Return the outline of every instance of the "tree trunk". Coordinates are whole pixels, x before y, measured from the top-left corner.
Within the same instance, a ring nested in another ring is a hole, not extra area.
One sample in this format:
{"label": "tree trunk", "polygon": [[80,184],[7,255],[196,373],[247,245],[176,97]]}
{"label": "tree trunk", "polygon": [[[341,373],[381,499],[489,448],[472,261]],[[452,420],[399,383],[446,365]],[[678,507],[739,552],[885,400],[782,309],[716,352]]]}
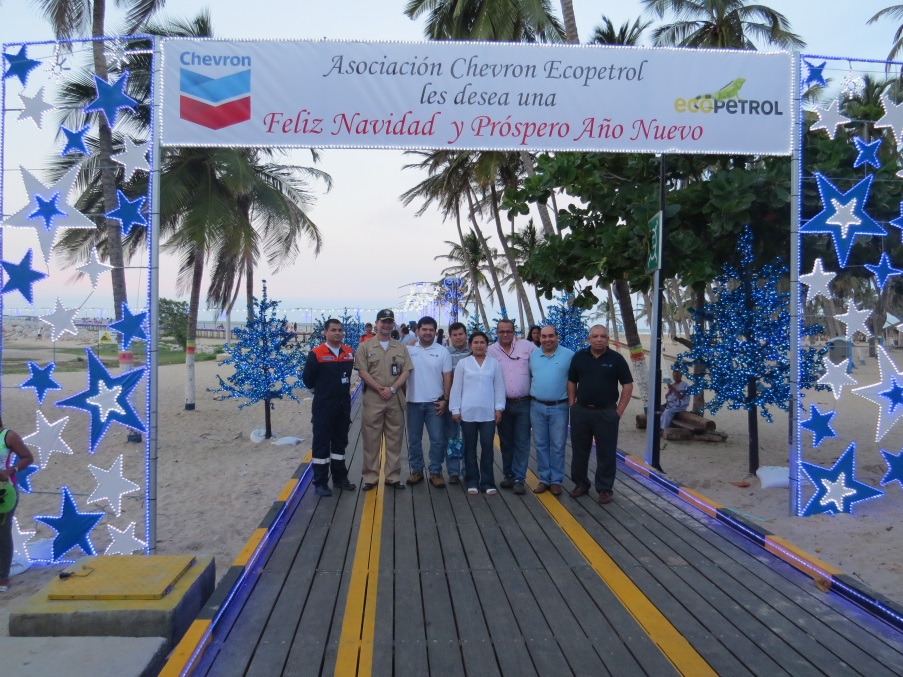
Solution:
{"label": "tree trunk", "polygon": [[194,261],[189,306],[186,347],[186,393],[185,410],[195,410],[195,393],[196,389],[195,374],[195,356],[199,307],[203,274],[204,260],[203,250],[199,246],[194,253]]}
{"label": "tree trunk", "polygon": [[271,403],[269,399],[264,399],[263,403],[265,410],[265,439],[271,439],[273,436],[271,422]]}
{"label": "tree trunk", "polygon": [[[478,225],[475,215],[475,209],[471,195],[468,192],[468,200],[470,209],[469,216],[477,236],[480,241],[486,256],[489,271],[497,297],[497,301],[504,317],[507,317],[507,312],[505,306],[505,299],[498,277],[495,264],[487,241]],[[488,330],[488,322],[486,327]]]}
{"label": "tree trunk", "polygon": [[579,40],[575,17],[572,0],[561,0],[562,15],[564,21],[567,43],[572,44],[578,44]]}
{"label": "tree trunk", "polygon": [[625,340],[627,344],[633,369],[634,382],[639,386],[640,394],[643,402],[648,401],[648,373],[643,348],[634,314],[628,281],[619,278],[614,284],[621,312],[625,333]]}
{"label": "tree trunk", "polygon": [[607,291],[608,295],[609,311],[611,327],[615,340],[615,341],[620,342],[620,338],[612,290],[612,286],[608,285]]}
{"label": "tree trunk", "polygon": [[499,196],[495,184],[491,188],[492,200],[492,211],[503,251],[508,263],[515,286],[518,300],[524,304],[526,310],[527,320],[531,327],[534,323],[532,309],[529,305],[529,301],[525,289],[523,281],[519,273],[513,253],[505,238],[498,209],[499,201]]}
{"label": "tree trunk", "polygon": [[534,286],[534,293],[542,321],[544,323],[546,318],[541,300],[541,297],[537,289]]}
{"label": "tree trunk", "polygon": [[[547,236],[557,233],[556,229],[553,225],[548,207],[544,202],[537,202],[536,205],[543,228],[543,233]],[[534,158],[526,151],[520,151],[521,161],[528,176],[532,177],[535,173],[534,162]]]}
{"label": "tree trunk", "polygon": [[247,310],[247,317],[249,321],[253,319],[254,291],[254,270],[252,261],[249,257],[245,262],[246,270],[245,275]]}
{"label": "tree trunk", "polygon": [[[697,337],[702,335],[704,331],[703,321],[699,318],[701,313],[706,304],[706,298],[705,291],[699,291],[696,295],[696,309],[697,313],[694,315],[695,333]],[[694,395],[691,410],[698,412],[704,411],[705,406],[705,400],[704,391]],[[705,373],[705,365],[697,361],[693,367],[693,372],[694,376],[701,375]]]}
{"label": "tree trunk", "polygon": [[[748,425],[749,447],[748,470],[750,474],[755,474],[759,467],[758,416],[758,407],[750,404],[748,408]],[[752,403],[755,399],[757,395],[757,378],[751,375],[748,379],[748,402]]]}

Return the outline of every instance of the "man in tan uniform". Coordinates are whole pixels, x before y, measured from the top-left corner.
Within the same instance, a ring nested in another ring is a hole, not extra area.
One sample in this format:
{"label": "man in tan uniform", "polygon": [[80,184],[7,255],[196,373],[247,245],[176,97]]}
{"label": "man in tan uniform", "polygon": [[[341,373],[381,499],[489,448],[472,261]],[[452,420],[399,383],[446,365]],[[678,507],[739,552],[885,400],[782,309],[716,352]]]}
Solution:
{"label": "man in tan uniform", "polygon": [[381,441],[385,441],[385,483],[397,490],[404,490],[405,484],[400,480],[401,468],[400,457],[405,421],[405,396],[401,388],[407,380],[413,368],[409,352],[401,342],[390,337],[395,325],[394,312],[390,309],[383,309],[376,316],[376,336],[360,344],[356,352],[354,365],[365,384],[362,415],[363,463],[362,491],[369,491],[378,484]]}

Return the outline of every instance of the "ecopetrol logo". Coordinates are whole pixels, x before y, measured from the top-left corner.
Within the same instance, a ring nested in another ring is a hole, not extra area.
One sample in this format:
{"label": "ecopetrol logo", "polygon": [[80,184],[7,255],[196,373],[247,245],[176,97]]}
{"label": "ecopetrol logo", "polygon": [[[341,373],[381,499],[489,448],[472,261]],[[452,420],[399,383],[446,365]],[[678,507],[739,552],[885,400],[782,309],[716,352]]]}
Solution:
{"label": "ecopetrol logo", "polygon": [[[180,70],[180,118],[211,129],[217,130],[249,120],[251,116],[251,60],[250,56],[199,54],[190,50],[180,54],[180,62],[183,67]],[[183,66],[236,68],[244,69],[219,77],[210,77]]]}
{"label": "ecopetrol logo", "polygon": [[750,115],[781,116],[785,114],[780,109],[780,102],[773,100],[745,99],[740,97],[741,89],[746,82],[746,78],[737,78],[720,89],[712,93],[698,95],[690,98],[677,98],[674,103],[675,110],[679,113],[689,113],[743,115]]}

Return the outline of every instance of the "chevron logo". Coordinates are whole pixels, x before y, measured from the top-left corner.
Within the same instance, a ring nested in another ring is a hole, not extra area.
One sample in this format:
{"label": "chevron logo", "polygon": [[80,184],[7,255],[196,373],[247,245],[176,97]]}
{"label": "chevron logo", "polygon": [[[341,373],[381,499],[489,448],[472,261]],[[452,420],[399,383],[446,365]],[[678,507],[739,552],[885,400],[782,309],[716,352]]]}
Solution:
{"label": "chevron logo", "polygon": [[212,78],[184,68],[180,68],[180,118],[207,128],[217,130],[249,120],[251,116],[251,73],[250,69],[217,78]]}

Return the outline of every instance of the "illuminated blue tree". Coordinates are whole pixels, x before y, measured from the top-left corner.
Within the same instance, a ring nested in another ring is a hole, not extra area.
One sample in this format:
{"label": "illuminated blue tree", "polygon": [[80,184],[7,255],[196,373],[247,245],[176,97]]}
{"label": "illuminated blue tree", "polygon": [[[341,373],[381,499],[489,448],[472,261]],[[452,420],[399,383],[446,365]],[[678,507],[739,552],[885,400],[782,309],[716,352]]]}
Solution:
{"label": "illuminated blue tree", "polygon": [[449,319],[450,323],[458,322],[464,289],[464,281],[459,278],[444,278],[441,284],[437,285],[438,295],[438,301],[440,305],[449,309]]}
{"label": "illuminated blue tree", "polygon": [[239,409],[263,401],[265,409],[265,438],[272,438],[271,416],[274,400],[289,398],[298,402],[293,390],[303,388],[300,378],[307,354],[293,341],[294,333],[288,330],[286,317],[278,318],[275,312],[280,302],[268,300],[265,280],[263,283],[262,297],[259,301],[255,298],[245,326],[233,328],[232,332],[235,340],[226,344],[223,349],[229,356],[219,365],[234,365],[235,372],[225,381],[218,375],[219,389],[207,389],[210,393],[224,392],[218,399],[244,398],[248,401],[239,405]]}
{"label": "illuminated blue tree", "polygon": [[554,326],[558,332],[560,345],[576,351],[586,346],[586,341],[588,333],[588,329],[583,309],[575,307],[572,303],[573,295],[563,294],[555,298],[559,304],[549,307],[544,324]]}
{"label": "illuminated blue tree", "polygon": [[[790,400],[790,337],[789,292],[778,292],[778,282],[788,271],[779,259],[756,271],[752,232],[748,226],[739,238],[740,267],[724,265],[724,274],[717,278],[713,291],[716,300],[699,311],[691,351],[678,355],[675,367],[694,382],[688,390],[694,395],[709,389],[714,395],[704,406],[714,414],[724,406],[732,410],[746,409],[748,413],[749,437],[749,473],[758,470],[758,409],[766,420],[773,421],[770,405],[787,411]],[[822,373],[824,349],[808,348],[800,354],[801,388],[823,390],[826,386],[815,383]],[[802,328],[802,336],[823,333],[819,324]],[[704,366],[703,374],[691,374],[693,365],[698,362]]]}
{"label": "illuminated blue tree", "polygon": [[[343,315],[338,319],[342,322],[344,331],[343,343],[347,345],[356,351],[364,331],[364,324],[361,320],[359,311],[354,316],[348,315],[348,309],[346,308]],[[322,315],[313,324],[311,334],[308,340],[308,345],[311,349],[324,342],[324,337],[325,323],[329,318]]]}

